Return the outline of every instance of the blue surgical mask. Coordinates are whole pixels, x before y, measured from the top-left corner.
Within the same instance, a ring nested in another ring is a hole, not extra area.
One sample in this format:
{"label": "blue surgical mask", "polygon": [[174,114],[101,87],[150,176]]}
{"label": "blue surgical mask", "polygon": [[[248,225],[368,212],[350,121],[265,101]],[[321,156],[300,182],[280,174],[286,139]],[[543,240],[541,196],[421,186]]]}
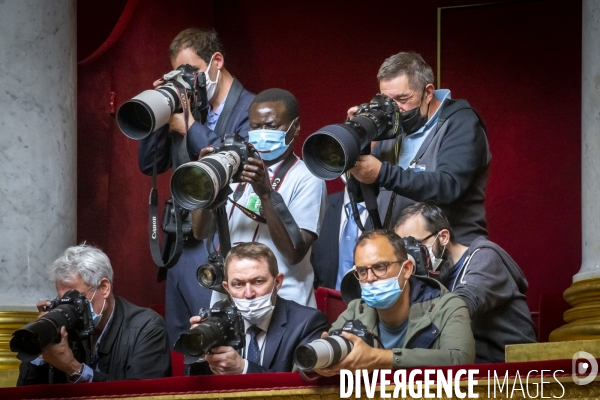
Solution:
{"label": "blue surgical mask", "polygon": [[100,314],[96,314],[93,307],[92,302],[93,299],[96,293],[97,289],[96,289],[93,296],[92,295],[92,299],[90,299],[89,304],[91,312],[91,316],[94,327],[97,327],[101,320],[103,311],[106,303],[106,299],[104,299],[104,301]]}
{"label": "blue surgical mask", "polygon": [[369,307],[376,309],[388,309],[397,301],[406,285],[407,279],[405,282],[402,289],[399,287],[398,278],[402,272],[404,263],[403,263],[399,273],[396,277],[385,279],[380,279],[369,283],[367,282],[360,282],[361,290],[361,297]]}
{"label": "blue surgical mask", "polygon": [[286,144],[285,141],[286,137],[289,130],[297,119],[294,119],[286,131],[278,130],[264,129],[250,130],[248,133],[248,141],[253,144],[256,150],[260,153],[263,160],[270,161],[274,160],[281,156],[288,148],[294,139],[290,143]]}

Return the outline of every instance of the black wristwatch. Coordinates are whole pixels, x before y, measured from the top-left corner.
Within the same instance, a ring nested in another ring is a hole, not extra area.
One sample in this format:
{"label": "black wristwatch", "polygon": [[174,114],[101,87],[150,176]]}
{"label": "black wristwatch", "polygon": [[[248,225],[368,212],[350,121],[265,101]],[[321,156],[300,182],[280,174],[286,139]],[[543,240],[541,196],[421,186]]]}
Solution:
{"label": "black wristwatch", "polygon": [[68,381],[71,383],[75,383],[80,379],[84,369],[84,364],[82,363],[79,371],[74,372],[68,376]]}

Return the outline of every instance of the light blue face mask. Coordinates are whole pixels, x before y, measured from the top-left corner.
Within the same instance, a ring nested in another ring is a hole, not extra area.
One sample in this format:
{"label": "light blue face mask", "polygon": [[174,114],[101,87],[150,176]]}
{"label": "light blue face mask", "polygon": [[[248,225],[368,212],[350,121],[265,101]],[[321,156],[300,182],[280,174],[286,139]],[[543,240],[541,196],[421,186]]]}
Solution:
{"label": "light blue face mask", "polygon": [[399,287],[398,278],[403,270],[402,266],[399,273],[396,277],[376,280],[370,283],[364,282],[366,283],[360,282],[361,290],[361,297],[369,307],[376,309],[388,309],[397,301],[406,285],[407,279],[405,282],[402,289]]}
{"label": "light blue face mask", "polygon": [[248,133],[248,141],[253,144],[256,150],[260,153],[263,160],[270,161],[274,160],[281,156],[288,148],[294,139],[287,144],[285,142],[286,137],[289,130],[297,119],[294,119],[286,131],[278,130],[264,129],[250,130]]}
{"label": "light blue face mask", "polygon": [[104,309],[106,301],[106,298],[104,301],[100,314],[96,314],[93,307],[92,302],[93,299],[97,291],[97,289],[96,289],[93,296],[92,295],[92,299],[90,299],[89,304],[91,312],[91,316],[93,323],[94,327],[97,327],[102,317],[102,313]]}

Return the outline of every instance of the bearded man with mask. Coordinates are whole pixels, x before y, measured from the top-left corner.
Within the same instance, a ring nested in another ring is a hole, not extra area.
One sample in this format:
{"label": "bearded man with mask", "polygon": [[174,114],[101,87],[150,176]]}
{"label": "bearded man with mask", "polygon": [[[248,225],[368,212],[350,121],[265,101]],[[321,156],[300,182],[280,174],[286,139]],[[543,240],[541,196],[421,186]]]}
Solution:
{"label": "bearded man with mask", "polygon": [[[94,328],[89,358],[90,364],[83,363],[86,358],[82,348],[74,354],[69,345],[69,339],[65,327],[61,327],[61,341],[48,347],[39,357],[30,362],[21,362],[17,386],[49,383],[49,366],[54,367],[52,383],[77,383],[121,380],[163,378],[171,375],[171,364],[170,351],[164,321],[158,314],[149,309],[139,307],[113,294],[113,271],[109,260],[105,253],[92,246],[81,245],[68,248],[51,266],[51,278],[56,287],[59,299],[69,290],[76,290],[88,299]],[[43,299],[36,304],[41,316],[45,315],[50,302]]]}
{"label": "bearded man with mask", "polygon": [[[454,100],[450,98],[450,91],[445,89],[435,90],[433,72],[419,54],[402,52],[387,58],[379,69],[378,76],[380,92],[395,100],[401,113],[403,133],[395,139],[377,142],[371,155],[362,155],[350,171],[360,182],[379,185],[382,189],[378,198],[379,209],[383,222],[385,216],[391,215],[390,221],[394,221],[402,209],[416,201],[433,201],[443,209],[454,228],[457,242],[467,246],[477,237],[488,235],[484,204],[489,165],[491,157],[483,121],[466,100]],[[353,107],[348,110],[349,117],[353,116],[357,109]]]}
{"label": "bearded man with mask", "polygon": [[[225,68],[225,49],[217,33],[213,30],[190,28],[179,33],[173,40],[169,49],[169,58],[174,69],[187,63],[205,75],[207,87],[208,112],[205,121],[197,110],[189,114],[187,127],[184,113],[176,113],[172,115],[167,125],[140,141],[138,160],[140,170],[145,174],[152,175],[155,163],[158,174],[192,160],[197,160],[201,149],[221,142],[225,134],[236,133],[246,140],[248,136],[248,108],[255,95],[242,88],[241,83]],[[201,307],[209,306],[211,292],[197,285],[196,274],[197,267],[207,262],[208,255],[204,241],[194,239],[191,235],[185,238],[182,254],[175,265],[165,273],[164,268],[158,276],[161,281],[166,274],[165,315],[170,341],[173,345],[181,332],[187,329],[189,318],[197,313]],[[154,86],[161,85],[163,81],[155,81]]]}
{"label": "bearded man with mask", "polygon": [[476,343],[476,363],[505,362],[505,345],[536,342],[536,332],[526,300],[526,294],[528,283],[524,273],[506,251],[496,244],[482,237],[476,238],[469,247],[456,243],[452,227],[441,209],[433,204],[416,203],[403,209],[394,231],[401,237],[411,236],[425,244],[429,250],[435,273],[439,273],[438,280],[466,303],[472,320],[472,328]]}
{"label": "bearded man with mask", "polygon": [[[249,112],[250,129],[249,140],[261,157],[249,157],[241,175],[242,183],[235,183],[230,186],[234,192],[226,206],[232,245],[247,242],[261,242],[273,250],[280,270],[286,277],[279,294],[282,298],[295,301],[302,305],[316,307],[313,285],[314,275],[310,259],[311,245],[318,237],[326,205],[326,187],[324,182],[311,174],[303,162],[293,152],[293,145],[300,132],[300,117],[296,98],[287,90],[272,88],[259,93],[251,104]],[[212,214],[205,210],[193,210],[192,225],[195,237],[200,240],[208,237]],[[211,305],[225,297],[221,294],[213,291]],[[214,150],[210,147],[201,151],[201,158]],[[257,216],[264,218],[263,223],[258,222]],[[236,204],[231,202],[231,198],[237,198]],[[250,216],[248,212],[256,214]]]}
{"label": "bearded man with mask", "polygon": [[[206,363],[191,364],[191,375],[211,373],[217,374],[237,374],[269,372],[291,372],[293,368],[293,353],[298,346],[319,338],[328,326],[327,318],[321,311],[300,305],[296,302],[279,297],[278,293],[284,280],[284,275],[279,273],[277,260],[274,254],[266,245],[259,243],[242,243],[233,248],[226,257],[224,264],[225,279],[223,285],[233,303],[243,316],[246,335],[246,344],[241,355],[230,346],[215,347],[205,357]],[[191,318],[192,328],[201,322],[200,316]]]}
{"label": "bearded man with mask", "polygon": [[391,369],[395,370],[426,366],[441,366],[473,363],[475,353],[475,344],[471,330],[469,314],[464,302],[457,296],[451,293],[434,279],[413,275],[414,264],[408,257],[402,239],[393,232],[386,230],[376,230],[363,233],[358,239],[354,252],[354,266],[342,283],[342,294],[345,299],[360,297],[350,301],[347,308],[332,325],[331,329],[340,329],[347,321],[360,320],[368,330],[378,337],[374,348],[355,335],[343,331],[342,336],[353,343],[353,348],[339,364],[314,370],[325,377],[338,374],[341,369],[358,370]]}

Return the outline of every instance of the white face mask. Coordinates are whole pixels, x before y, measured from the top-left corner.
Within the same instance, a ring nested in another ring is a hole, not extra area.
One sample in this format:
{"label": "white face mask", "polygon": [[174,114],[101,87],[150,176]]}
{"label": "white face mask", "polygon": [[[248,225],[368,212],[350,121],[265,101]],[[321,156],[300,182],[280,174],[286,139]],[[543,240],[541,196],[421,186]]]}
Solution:
{"label": "white face mask", "polygon": [[430,257],[432,265],[432,270],[436,271],[443,260],[442,258],[446,248],[446,246],[443,247],[442,253],[439,258],[435,256],[434,252],[433,251],[433,247],[438,238],[439,234],[439,232],[430,246],[426,246],[428,250]]}
{"label": "white face mask", "polygon": [[271,292],[262,296],[252,299],[236,298],[231,296],[237,308],[248,323],[252,325],[256,325],[272,314],[274,307],[272,300],[272,296],[275,286],[275,282]]}
{"label": "white face mask", "polygon": [[101,310],[99,314],[96,314],[93,307],[92,302],[93,299],[97,291],[97,289],[96,289],[93,296],[92,297],[89,302],[91,313],[91,315],[94,327],[97,327],[101,320],[103,314],[102,313],[105,307],[106,299],[104,299],[104,302]]}
{"label": "white face mask", "polygon": [[207,100],[210,101],[214,96],[219,79],[220,75],[220,70],[217,71],[216,81],[212,81],[209,76],[209,71],[211,67],[214,54],[211,58],[206,71],[204,72],[206,80],[206,82]]}

